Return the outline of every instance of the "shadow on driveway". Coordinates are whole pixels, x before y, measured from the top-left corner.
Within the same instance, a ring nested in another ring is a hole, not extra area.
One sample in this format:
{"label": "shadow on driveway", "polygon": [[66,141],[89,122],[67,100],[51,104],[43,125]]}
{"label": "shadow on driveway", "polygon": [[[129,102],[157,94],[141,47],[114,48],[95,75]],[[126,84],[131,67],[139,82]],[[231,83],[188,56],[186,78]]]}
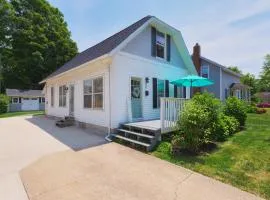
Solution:
{"label": "shadow on driveway", "polygon": [[99,145],[106,144],[107,142],[104,137],[105,136],[99,135],[97,134],[88,129],[87,131],[83,129],[76,127],[76,126],[61,128],[55,126],[55,120],[50,119],[44,116],[32,116],[31,118],[27,118],[26,120],[44,130],[44,132],[50,135],[62,143],[66,145],[75,151],[77,151],[91,147],[97,146]]}

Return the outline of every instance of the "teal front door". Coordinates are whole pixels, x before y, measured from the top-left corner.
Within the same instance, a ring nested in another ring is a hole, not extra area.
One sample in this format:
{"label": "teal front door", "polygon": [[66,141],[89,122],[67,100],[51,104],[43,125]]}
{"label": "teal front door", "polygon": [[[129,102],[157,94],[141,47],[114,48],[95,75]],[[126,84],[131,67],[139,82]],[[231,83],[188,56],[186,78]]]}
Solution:
{"label": "teal front door", "polygon": [[131,80],[131,103],[132,117],[133,119],[137,119],[142,118],[142,101],[141,80],[140,78],[136,78],[132,77]]}

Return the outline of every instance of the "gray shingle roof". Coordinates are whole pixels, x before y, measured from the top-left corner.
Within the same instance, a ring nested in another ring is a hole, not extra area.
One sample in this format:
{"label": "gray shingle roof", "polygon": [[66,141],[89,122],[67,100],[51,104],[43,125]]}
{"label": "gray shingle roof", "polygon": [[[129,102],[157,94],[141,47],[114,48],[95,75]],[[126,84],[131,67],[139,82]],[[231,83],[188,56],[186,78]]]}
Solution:
{"label": "gray shingle roof", "polygon": [[117,33],[97,44],[89,48],[75,56],[75,57],[66,63],[46,78],[47,79],[60,74],[74,68],[79,66],[85,63],[95,59],[110,52],[119,45],[133,33],[151,18],[153,16],[146,16],[138,21]]}
{"label": "gray shingle roof", "polygon": [[6,95],[9,96],[24,97],[44,97],[44,94],[42,94],[42,90],[26,90],[10,89],[6,89]]}

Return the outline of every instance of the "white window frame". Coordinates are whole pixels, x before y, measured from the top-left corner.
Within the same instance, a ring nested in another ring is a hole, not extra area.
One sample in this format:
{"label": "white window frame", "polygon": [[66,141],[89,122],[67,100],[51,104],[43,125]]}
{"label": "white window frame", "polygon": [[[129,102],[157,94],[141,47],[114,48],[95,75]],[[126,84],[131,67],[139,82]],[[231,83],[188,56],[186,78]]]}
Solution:
{"label": "white window frame", "polygon": [[[83,104],[82,104],[84,109],[93,110],[104,110],[104,106],[105,98],[104,99],[105,91],[105,84],[104,86],[105,81],[103,80],[105,80],[104,75],[100,75],[102,76],[98,76],[92,77],[88,79],[83,80]],[[94,80],[96,79],[100,79],[98,78],[102,78],[102,92],[94,92]],[[95,103],[95,100],[94,95],[98,95],[96,94],[102,94],[102,107],[94,107]],[[89,93],[85,94],[84,87],[85,80],[86,81],[91,81],[92,86],[92,90],[91,93]],[[84,97],[86,95],[91,95],[92,104],[91,107],[85,107],[84,104],[85,106]]]}
{"label": "white window frame", "polygon": [[158,33],[162,33],[164,36],[164,41],[165,39],[164,44],[164,58],[158,56],[157,53],[157,45],[161,46],[163,45],[158,44],[157,39],[156,40],[156,58],[159,59],[164,60],[168,60],[166,59],[167,57],[167,34],[163,32],[157,30],[156,33],[156,39],[158,35]]}
{"label": "white window frame", "polygon": [[[12,104],[19,104],[19,97],[12,97]],[[17,102],[14,102],[14,99],[17,99]]]}
{"label": "white window frame", "polygon": [[[67,98],[66,85],[63,85],[59,86],[58,90],[59,92],[58,97],[59,95],[59,102],[58,100],[59,107],[65,108],[66,106],[67,108]],[[60,91],[62,88],[62,93],[60,96]],[[65,98],[65,102],[64,100]]]}
{"label": "white window frame", "polygon": [[207,75],[208,80],[210,76],[210,69],[209,65],[202,65],[201,67],[201,71],[200,74],[202,78],[203,76],[203,68],[206,67],[208,72]]}

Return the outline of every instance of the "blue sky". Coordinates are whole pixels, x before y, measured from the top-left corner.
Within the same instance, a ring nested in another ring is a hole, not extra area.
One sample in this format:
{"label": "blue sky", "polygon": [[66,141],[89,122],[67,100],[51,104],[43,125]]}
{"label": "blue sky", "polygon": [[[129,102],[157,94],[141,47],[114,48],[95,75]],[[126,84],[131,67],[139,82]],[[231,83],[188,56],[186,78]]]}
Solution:
{"label": "blue sky", "polygon": [[260,72],[264,57],[268,52],[270,55],[270,0],[225,0],[221,1],[213,0],[192,0],[188,1],[180,0],[132,0],[64,0],[48,0],[52,5],[60,9],[64,15],[72,34],[72,38],[76,41],[80,51],[82,51],[91,46],[97,43],[141,18],[147,15],[153,15],[181,31],[188,48],[191,53],[193,45],[197,42],[201,45],[202,51],[202,55],[219,63],[227,66],[232,65],[239,66],[242,71],[246,72],[250,72],[256,75]]}

